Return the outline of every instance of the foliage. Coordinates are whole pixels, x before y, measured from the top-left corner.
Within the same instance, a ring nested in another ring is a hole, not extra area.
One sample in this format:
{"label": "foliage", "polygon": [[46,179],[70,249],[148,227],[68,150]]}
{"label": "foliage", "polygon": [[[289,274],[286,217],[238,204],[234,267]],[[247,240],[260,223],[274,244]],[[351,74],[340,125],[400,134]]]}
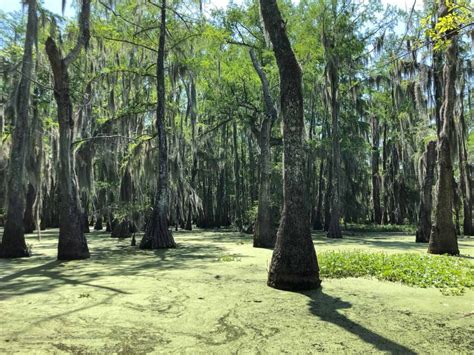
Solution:
{"label": "foliage", "polygon": [[451,37],[459,33],[464,27],[472,25],[472,21],[474,20],[473,9],[468,1],[464,0],[446,0],[447,13],[441,17],[440,16],[431,28],[430,25],[433,14],[429,14],[421,20],[421,24],[425,29],[426,35],[433,41],[435,50],[441,50],[446,49],[447,45],[451,42]]}
{"label": "foliage", "polygon": [[356,251],[329,251],[318,254],[321,276],[331,278],[364,277],[373,277],[379,280],[398,282],[411,286],[424,288],[431,287],[442,289],[445,294],[460,294],[467,288],[474,288],[474,265],[470,261],[457,257],[433,255],[421,255],[417,253],[404,253],[390,254],[381,252],[377,253],[371,253]]}

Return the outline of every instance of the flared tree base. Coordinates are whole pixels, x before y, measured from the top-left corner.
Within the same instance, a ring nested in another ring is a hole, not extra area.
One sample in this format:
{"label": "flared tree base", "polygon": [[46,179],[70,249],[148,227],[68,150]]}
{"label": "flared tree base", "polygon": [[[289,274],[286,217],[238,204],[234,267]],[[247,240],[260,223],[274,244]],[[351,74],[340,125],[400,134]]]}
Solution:
{"label": "flared tree base", "polygon": [[139,248],[147,250],[160,249],[176,248],[176,244],[174,240],[170,231],[167,231],[167,233],[160,233],[160,235],[152,236],[144,236],[140,243]]}
{"label": "flared tree base", "polygon": [[154,217],[146,231],[139,245],[140,249],[160,249],[175,248],[176,244],[172,235],[172,233],[168,228],[166,217],[161,219],[159,216],[154,216]]}
{"label": "flared tree base", "polygon": [[438,227],[435,225],[432,229],[428,247],[428,253],[440,255],[444,254],[453,255],[458,255],[460,254],[457,241],[457,238],[454,226],[446,226]]}
{"label": "flared tree base", "polygon": [[281,290],[290,291],[299,291],[312,290],[321,287],[321,280],[316,275],[292,274],[270,273],[268,278],[267,285],[273,288]]}
{"label": "flared tree base", "polygon": [[256,239],[254,235],[253,246],[254,248],[273,249],[275,246],[275,240],[260,239]]}
{"label": "flared tree base", "polygon": [[327,233],[327,238],[336,239],[341,239],[342,237],[342,232],[339,225],[335,226],[331,226],[331,224]]}
{"label": "flared tree base", "polygon": [[[273,253],[268,276],[267,285],[273,288],[290,291],[300,291],[320,288],[321,283],[319,276],[319,267],[312,239],[308,228],[291,224],[294,228],[289,229],[283,217],[282,221]],[[289,230],[295,231],[291,234]]]}
{"label": "flared tree base", "polygon": [[421,231],[417,231],[416,234],[416,243],[428,243],[429,241],[429,235],[427,238]]}
{"label": "flared tree base", "polygon": [[321,221],[320,220],[316,220],[313,224],[312,226],[313,230],[314,230],[318,231],[323,230],[323,225]]}
{"label": "flared tree base", "polygon": [[75,252],[59,252],[58,250],[58,256],[57,260],[62,261],[82,260],[90,258],[90,254],[88,250],[87,251]]}
{"label": "flared tree base", "polygon": [[113,238],[130,238],[132,235],[132,230],[130,222],[128,220],[124,220],[115,224],[111,234],[112,239]]}
{"label": "flared tree base", "polygon": [[99,231],[101,231],[103,228],[103,221],[102,217],[98,217],[94,226],[94,230]]}
{"label": "flared tree base", "polygon": [[257,220],[255,224],[255,229],[253,235],[253,247],[258,248],[272,249],[275,247],[276,239],[276,230],[272,228],[271,223],[269,222],[261,223]]}
{"label": "flared tree base", "polygon": [[1,244],[0,246],[0,258],[10,259],[17,258],[30,257],[30,255],[27,249],[9,248],[4,248]]}
{"label": "flared tree base", "polygon": [[87,240],[85,236],[82,232],[70,233],[63,235],[62,236],[60,231],[58,247],[58,255],[57,259],[61,261],[80,260],[90,258],[90,254],[87,243]]}
{"label": "flared tree base", "polygon": [[30,255],[27,245],[25,240],[24,233],[18,225],[12,225],[7,222],[4,231],[3,238],[0,242],[0,258],[16,258],[29,257]]}
{"label": "flared tree base", "polygon": [[253,247],[256,248],[269,249],[273,249],[275,245],[274,243],[268,243],[270,244],[262,243],[256,243],[254,240]]}

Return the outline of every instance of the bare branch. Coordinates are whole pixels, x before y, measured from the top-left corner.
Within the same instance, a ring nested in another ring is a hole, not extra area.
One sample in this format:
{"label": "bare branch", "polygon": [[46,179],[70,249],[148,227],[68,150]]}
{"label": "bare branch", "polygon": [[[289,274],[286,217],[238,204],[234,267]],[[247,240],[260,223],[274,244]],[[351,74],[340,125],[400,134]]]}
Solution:
{"label": "bare branch", "polygon": [[90,37],[90,25],[89,21],[90,15],[90,0],[83,0],[81,10],[79,17],[79,36],[75,46],[64,59],[64,62],[66,67],[77,58],[83,46],[86,50],[87,49]]}

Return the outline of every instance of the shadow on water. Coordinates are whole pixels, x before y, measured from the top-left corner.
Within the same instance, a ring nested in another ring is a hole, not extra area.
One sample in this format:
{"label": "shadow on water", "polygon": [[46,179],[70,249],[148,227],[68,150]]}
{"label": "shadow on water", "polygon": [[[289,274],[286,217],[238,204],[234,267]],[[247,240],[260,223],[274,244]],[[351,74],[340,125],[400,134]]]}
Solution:
{"label": "shadow on water", "polygon": [[192,243],[178,244],[178,248],[174,249],[150,250],[145,251],[129,246],[129,240],[118,243],[114,240],[108,239],[102,241],[102,245],[92,248],[91,258],[79,261],[65,262],[54,260],[50,257],[32,257],[30,261],[37,264],[33,267],[23,268],[28,264],[9,260],[0,260],[0,288],[0,301],[13,297],[27,294],[48,292],[64,285],[83,286],[101,289],[118,294],[128,294],[129,292],[116,288],[104,285],[102,281],[109,277],[127,277],[150,276],[155,277],[157,271],[170,271],[182,269],[204,269],[209,267],[210,263],[226,253],[225,249],[216,245],[201,243]]}
{"label": "shadow on water", "polygon": [[352,304],[337,297],[334,297],[324,293],[322,289],[312,291],[302,293],[310,298],[308,305],[312,314],[320,318],[322,321],[331,323],[355,335],[365,342],[372,345],[381,351],[388,352],[394,354],[417,354],[408,348],[389,339],[351,320],[341,313],[338,310],[351,308]]}

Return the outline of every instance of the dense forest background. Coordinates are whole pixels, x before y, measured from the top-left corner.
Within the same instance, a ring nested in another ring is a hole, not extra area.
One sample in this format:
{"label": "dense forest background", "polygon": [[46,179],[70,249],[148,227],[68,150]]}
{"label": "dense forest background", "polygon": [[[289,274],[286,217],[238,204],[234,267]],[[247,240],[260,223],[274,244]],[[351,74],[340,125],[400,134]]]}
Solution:
{"label": "dense forest background", "polygon": [[[0,211],[5,229],[3,241],[4,255],[21,256],[28,254],[23,235],[41,229],[61,227],[63,258],[87,257],[87,243],[82,233],[106,227],[113,237],[128,237],[147,228],[141,247],[175,246],[169,226],[178,229],[234,227],[254,235],[254,246],[273,247],[283,204],[283,150],[280,75],[273,51],[277,49],[264,28],[258,2],[231,3],[225,10],[204,11],[202,2],[178,1],[84,1],[75,3],[79,18],[65,18],[47,10],[34,0],[27,0],[22,13],[0,13],[0,185]],[[304,112],[301,185],[313,229],[328,231],[328,237],[342,238],[341,229],[349,224],[404,225],[416,225],[418,242],[429,242],[433,222],[455,227],[455,234],[474,234],[472,223],[473,101],[472,8],[468,2],[425,2],[423,8],[403,10],[374,1],[301,1],[279,3],[289,41],[302,70]],[[150,233],[166,235],[163,246],[146,236]]]}

